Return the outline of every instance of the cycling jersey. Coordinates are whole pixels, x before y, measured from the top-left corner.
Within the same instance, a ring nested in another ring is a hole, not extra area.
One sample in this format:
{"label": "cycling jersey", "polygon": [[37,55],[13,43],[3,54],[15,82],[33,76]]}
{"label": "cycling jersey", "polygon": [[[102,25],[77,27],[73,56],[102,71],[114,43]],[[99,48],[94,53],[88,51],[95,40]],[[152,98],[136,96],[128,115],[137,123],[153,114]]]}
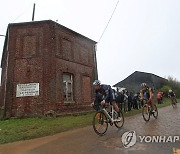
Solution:
{"label": "cycling jersey", "polygon": [[99,86],[101,87],[95,91],[96,93],[96,95],[102,94],[103,95],[102,98],[104,100],[107,102],[113,103],[111,102],[115,101],[115,95],[113,90],[110,85],[107,85],[103,84]]}
{"label": "cycling jersey", "polygon": [[170,97],[175,97],[175,93],[173,92],[169,92],[168,95]]}
{"label": "cycling jersey", "polygon": [[140,90],[140,95],[141,99],[148,99],[149,101],[151,91],[150,91],[149,87],[145,87],[147,88],[142,88],[144,89]]}

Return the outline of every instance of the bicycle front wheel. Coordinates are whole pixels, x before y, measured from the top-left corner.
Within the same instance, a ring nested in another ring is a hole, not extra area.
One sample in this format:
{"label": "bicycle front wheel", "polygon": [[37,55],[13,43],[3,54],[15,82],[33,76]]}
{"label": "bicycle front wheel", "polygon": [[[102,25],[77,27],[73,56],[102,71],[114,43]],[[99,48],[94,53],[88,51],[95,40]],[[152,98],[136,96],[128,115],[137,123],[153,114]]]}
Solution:
{"label": "bicycle front wheel", "polygon": [[115,116],[114,119],[118,120],[114,122],[114,123],[117,128],[121,128],[124,124],[124,116],[121,110],[119,110],[119,116],[117,112],[114,112],[115,115],[113,116]]}
{"label": "bicycle front wheel", "polygon": [[150,106],[148,105],[144,105],[142,111],[143,118],[145,121],[149,121],[150,119]]}
{"label": "bicycle front wheel", "polygon": [[175,108],[177,107],[177,103],[175,102],[176,101],[172,102],[172,107]]}
{"label": "bicycle front wheel", "polygon": [[158,110],[156,105],[154,103],[154,109],[155,113],[154,111],[153,115],[156,120],[158,116]]}
{"label": "bicycle front wheel", "polygon": [[93,128],[96,134],[97,134],[101,136],[105,134],[107,130],[108,126],[108,120],[106,116],[103,112],[99,111],[97,112],[96,112],[93,118]]}

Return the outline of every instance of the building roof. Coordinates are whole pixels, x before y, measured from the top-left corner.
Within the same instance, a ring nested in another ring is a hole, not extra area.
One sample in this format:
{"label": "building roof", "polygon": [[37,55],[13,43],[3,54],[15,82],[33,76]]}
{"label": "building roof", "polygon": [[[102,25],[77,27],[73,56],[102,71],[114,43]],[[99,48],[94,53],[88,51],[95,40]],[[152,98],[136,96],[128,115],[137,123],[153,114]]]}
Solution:
{"label": "building roof", "polygon": [[136,89],[137,90],[139,86],[140,89],[140,84],[144,82],[151,86],[155,87],[159,87],[162,84],[168,81],[167,79],[161,77],[151,73],[142,72],[138,71],[136,71],[123,80],[119,82],[112,86],[115,87],[125,87],[129,88],[128,87],[132,89]]}
{"label": "building roof", "polygon": [[29,25],[46,24],[46,23],[49,24],[53,24],[57,26],[67,30],[75,34],[85,38],[86,39],[87,39],[93,42],[93,43],[97,43],[97,42],[85,36],[70,29],[52,20],[43,20],[41,21],[35,21],[27,22],[15,23],[11,23],[7,26],[9,27],[14,26],[20,26]]}

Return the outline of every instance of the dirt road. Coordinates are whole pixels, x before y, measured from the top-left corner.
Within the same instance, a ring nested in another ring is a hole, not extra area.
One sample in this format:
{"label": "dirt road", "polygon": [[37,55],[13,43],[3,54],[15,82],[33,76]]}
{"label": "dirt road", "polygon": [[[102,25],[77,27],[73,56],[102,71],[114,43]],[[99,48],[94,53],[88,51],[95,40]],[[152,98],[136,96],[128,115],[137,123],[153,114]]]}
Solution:
{"label": "dirt road", "polygon": [[[180,136],[180,106],[178,103],[178,108],[173,109],[172,106],[170,106],[159,109],[159,117],[155,120],[152,116],[149,122],[145,122],[142,118],[141,114],[136,115],[132,117],[125,118],[125,123],[123,128],[119,130],[114,126],[113,127],[109,126],[107,133],[101,137],[95,134],[91,125],[87,127],[61,133],[51,136],[30,140],[1,145],[0,146],[0,154],[62,154],[81,154],[79,153],[86,154],[98,154],[100,153],[107,154],[111,153],[116,154],[146,154],[150,153],[157,154],[169,154],[177,152],[178,154],[178,149],[180,149],[180,141],[176,141],[175,143],[166,142],[164,143],[152,143],[140,142],[139,136],[151,136],[149,137],[156,136]],[[136,132],[137,140],[136,144],[129,148],[124,148],[122,142],[121,137],[123,133],[128,131],[132,130]]]}

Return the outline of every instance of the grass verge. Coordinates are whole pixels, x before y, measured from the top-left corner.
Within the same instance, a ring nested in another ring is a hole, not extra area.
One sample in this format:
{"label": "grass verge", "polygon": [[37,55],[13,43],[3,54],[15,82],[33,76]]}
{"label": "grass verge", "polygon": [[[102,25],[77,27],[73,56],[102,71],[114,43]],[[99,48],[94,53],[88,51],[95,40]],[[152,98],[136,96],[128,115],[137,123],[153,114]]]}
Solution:
{"label": "grass verge", "polygon": [[[16,119],[12,119],[1,121],[0,122],[0,144],[1,144],[23,140],[31,139],[46,136],[51,135],[65,131],[87,126],[92,124],[92,118],[94,114],[95,113],[89,113],[87,114],[75,116],[65,116],[54,118],[36,118]],[[125,117],[130,116],[137,115],[135,114],[141,113],[141,110],[133,110],[129,112],[125,114],[124,113]],[[163,104],[158,105],[159,109],[161,107],[167,106],[171,104],[169,99],[165,99]],[[178,102],[180,101],[179,99]]]}

